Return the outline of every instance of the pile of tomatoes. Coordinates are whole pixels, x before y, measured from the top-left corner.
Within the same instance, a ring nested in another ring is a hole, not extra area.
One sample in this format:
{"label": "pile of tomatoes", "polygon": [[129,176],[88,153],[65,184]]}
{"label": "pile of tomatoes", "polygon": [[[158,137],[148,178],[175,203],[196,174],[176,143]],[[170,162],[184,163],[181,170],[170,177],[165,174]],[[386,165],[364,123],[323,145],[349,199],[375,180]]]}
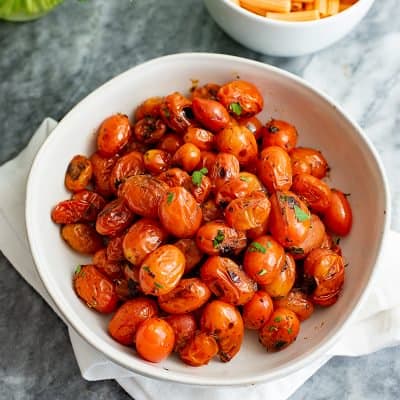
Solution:
{"label": "pile of tomatoes", "polygon": [[71,248],[81,253],[94,255],[91,264],[79,266],[73,275],[73,285],[78,296],[91,308],[101,313],[114,313],[108,327],[109,334],[122,345],[135,347],[140,357],[158,363],[174,350],[187,365],[198,366],[206,364],[216,355],[224,362],[231,360],[240,350],[245,328],[258,330],[261,344],[269,351],[283,350],[297,338],[301,321],[310,317],[316,305],[326,307],[337,301],[344,282],[345,266],[340,247],[332,235],[347,236],[352,226],[352,215],[347,196],[337,189],[332,189],[322,180],[328,173],[328,164],[321,152],[311,148],[297,147],[298,132],[289,122],[272,119],[264,125],[255,117],[263,109],[263,98],[256,86],[243,80],[236,80],[223,85],[209,84],[193,89],[189,98],[177,92],[165,96],[147,99],[135,111],[133,124],[122,114],[113,115],[103,121],[97,132],[97,150],[89,157],[78,155],[71,160],[65,176],[65,185],[72,194],[71,199],[60,202],[52,211],[52,220],[61,225],[61,235]]}

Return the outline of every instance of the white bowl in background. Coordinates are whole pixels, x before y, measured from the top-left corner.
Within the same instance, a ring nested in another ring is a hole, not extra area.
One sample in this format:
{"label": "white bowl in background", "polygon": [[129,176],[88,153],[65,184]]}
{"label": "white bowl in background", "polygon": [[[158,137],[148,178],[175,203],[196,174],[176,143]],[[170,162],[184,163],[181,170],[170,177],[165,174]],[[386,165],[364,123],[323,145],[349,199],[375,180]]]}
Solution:
{"label": "white bowl in background", "polygon": [[297,22],[279,21],[266,18],[250,12],[229,0],[203,0],[210,14],[219,26],[234,39],[243,45],[253,50],[266,54],[277,56],[290,57],[299,56],[315,52],[329,46],[349,33],[361,20],[365,16],[375,0],[360,0],[349,8],[333,16],[313,21]]}
{"label": "white bowl in background", "polygon": [[[390,206],[387,182],[376,152],[358,125],[334,102],[301,79],[289,73],[268,65],[249,60],[225,55],[193,53],[173,55],[159,58],[133,68],[111,80],[86,97],[63,118],[40,149],[33,164],[28,181],[26,203],[26,218],[29,241],[38,272],[50,295],[66,320],[87,342],[118,364],[135,372],[152,377],[190,384],[211,385],[241,385],[276,379],[298,370],[326,352],[339,337],[345,326],[351,321],[367,291],[390,221]],[[107,333],[108,317],[90,310],[76,295],[72,286],[72,276],[77,265],[91,260],[70,250],[60,237],[59,227],[51,221],[50,213],[55,203],[70,196],[64,186],[64,174],[69,161],[75,154],[89,154],[94,148],[96,130],[103,119],[114,113],[121,112],[131,115],[136,106],[150,96],[164,95],[177,90],[187,93],[193,79],[198,79],[201,85],[207,82],[223,83],[239,77],[257,85],[264,97],[265,107],[259,118],[264,122],[271,117],[287,120],[296,126],[300,135],[300,145],[311,146],[322,150],[331,167],[330,184],[349,193],[354,214],[354,223],[351,234],[340,243],[349,264],[343,293],[334,307],[316,311],[311,318],[303,323],[297,341],[282,352],[270,354],[259,344],[254,332],[247,332],[241,351],[231,362],[224,364],[214,359],[209,365],[198,368],[189,367],[173,356],[158,364],[142,361],[133,350],[117,343]]]}

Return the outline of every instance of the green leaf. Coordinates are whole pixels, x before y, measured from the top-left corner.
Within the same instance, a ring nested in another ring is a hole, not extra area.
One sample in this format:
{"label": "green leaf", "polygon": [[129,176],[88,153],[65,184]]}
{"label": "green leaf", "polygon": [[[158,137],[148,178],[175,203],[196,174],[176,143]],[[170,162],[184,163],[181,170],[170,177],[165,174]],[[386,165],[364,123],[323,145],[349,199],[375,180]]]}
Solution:
{"label": "green leaf", "polygon": [[240,178],[240,180],[248,183],[249,182],[249,178],[242,176],[240,176],[239,180]]}
{"label": "green leaf", "polygon": [[265,276],[263,275],[267,274],[267,270],[263,269],[262,269],[256,273],[260,276]]}
{"label": "green leaf", "polygon": [[80,273],[82,269],[82,265],[77,265],[76,269],[75,270],[75,274],[79,274]]}
{"label": "green leaf", "polygon": [[231,103],[229,106],[229,110],[234,113],[238,116],[240,116],[242,113],[242,108],[240,104],[241,103],[235,102],[237,103]]}
{"label": "green leaf", "polygon": [[205,176],[208,172],[208,169],[206,168],[202,168],[202,169],[195,171],[192,174],[192,181],[194,185],[199,186],[201,185],[204,174]]}
{"label": "green leaf", "polygon": [[224,238],[224,234],[223,230],[219,230],[218,229],[217,234],[213,240],[213,246],[214,248],[218,248],[221,243],[223,242]]}
{"label": "green leaf", "polygon": [[293,331],[292,332],[292,328],[288,328],[287,331],[289,335],[291,335]]}
{"label": "green leaf", "polygon": [[304,212],[300,207],[295,204],[294,206],[294,210],[296,218],[299,222],[303,222],[309,220],[310,218],[310,217],[309,213]]}
{"label": "green leaf", "polygon": [[259,252],[265,254],[267,249],[262,245],[259,243],[255,241],[251,243],[248,249],[249,252]]}
{"label": "green leaf", "polygon": [[278,322],[277,323],[281,322],[282,318],[278,316],[279,317],[275,317],[274,320],[274,322]]}
{"label": "green leaf", "polygon": [[159,282],[154,282],[154,286],[159,289],[162,289],[163,287],[164,286],[158,283]]}
{"label": "green leaf", "polygon": [[168,193],[167,196],[167,204],[171,204],[173,200],[174,195],[172,194],[174,193]]}

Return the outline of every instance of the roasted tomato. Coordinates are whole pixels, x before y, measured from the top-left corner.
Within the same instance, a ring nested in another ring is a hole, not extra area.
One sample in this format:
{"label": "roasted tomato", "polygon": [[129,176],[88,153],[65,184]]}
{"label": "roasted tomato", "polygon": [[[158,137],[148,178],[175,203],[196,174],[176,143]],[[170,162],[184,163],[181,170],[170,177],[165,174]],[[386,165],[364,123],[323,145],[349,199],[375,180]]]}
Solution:
{"label": "roasted tomato", "polygon": [[170,128],[179,133],[184,133],[189,127],[193,125],[193,119],[192,102],[181,94],[176,92],[165,97],[160,109],[163,120]]}
{"label": "roasted tomato", "polygon": [[185,270],[185,256],[178,248],[172,245],[163,245],[148,255],[142,263],[139,274],[140,286],[142,290],[145,294],[149,294],[157,296],[163,295],[174,289],[178,284]]}
{"label": "roasted tomato", "polygon": [[156,143],[160,140],[167,130],[167,126],[161,119],[157,119],[152,117],[145,117],[142,119],[137,121],[134,127],[134,135],[136,140],[145,144],[152,144]]}
{"label": "roasted tomato", "polygon": [[297,316],[300,321],[304,321],[310,317],[314,310],[314,306],[305,293],[298,289],[293,289],[284,297],[274,299],[274,308],[286,308],[294,312]]}
{"label": "roasted tomato", "polygon": [[95,192],[87,190],[83,190],[72,195],[72,200],[82,200],[88,202],[90,206],[83,216],[83,220],[92,222],[95,221],[99,213],[103,208],[105,206],[106,202],[103,197],[99,194]]}
{"label": "roasted tomato", "polygon": [[115,291],[115,288],[111,280],[103,274],[93,265],[83,265],[78,267],[73,276],[73,285],[77,294],[86,304],[90,308],[92,308],[101,313],[110,313],[114,311],[117,306],[118,298]]}
{"label": "roasted tomato", "polygon": [[144,359],[148,361],[157,363],[169,356],[173,349],[175,342],[175,335],[171,326],[165,320],[155,317],[147,319],[140,324],[136,332],[135,339],[136,349],[139,355]]}
{"label": "roasted tomato", "polygon": [[230,256],[239,254],[246,246],[247,242],[245,234],[230,227],[220,220],[216,220],[207,223],[201,226],[196,235],[196,243],[198,248],[203,252],[209,255],[213,255]]}
{"label": "roasted tomato", "polygon": [[168,152],[168,153],[173,155],[184,143],[181,136],[179,136],[176,134],[169,133],[165,135],[164,135],[159,142],[158,147],[161,150]]}
{"label": "roasted tomato", "polygon": [[256,140],[254,134],[244,126],[239,125],[235,123],[231,123],[216,135],[216,144],[219,152],[233,154],[238,160],[240,164],[246,166],[256,161],[258,149]]}
{"label": "roasted tomato", "polygon": [[231,179],[239,176],[240,170],[240,165],[238,159],[234,155],[227,153],[220,153],[216,156],[214,164],[209,172],[209,176],[212,182],[214,188],[217,190],[226,182]]}
{"label": "roasted tomato", "polygon": [[267,187],[268,191],[272,193],[277,190],[289,190],[292,184],[292,170],[290,158],[287,152],[280,147],[276,146],[271,146],[262,150],[258,164],[258,175],[263,184]]}
{"label": "roasted tomato", "polygon": [[147,256],[161,245],[167,239],[167,234],[158,221],[147,218],[142,218],[142,219],[133,224],[125,235],[122,243],[123,253],[126,259],[132,264],[139,267],[143,261]]}
{"label": "roasted tomato", "polygon": [[179,352],[194,335],[197,329],[197,324],[195,319],[192,313],[188,313],[184,314],[180,314],[170,315],[164,319],[170,324],[174,331],[175,335],[175,340],[174,351]]}
{"label": "roasted tomato", "polygon": [[181,239],[174,243],[174,246],[178,247],[182,252],[185,256],[186,261],[185,270],[185,275],[189,272],[197,265],[198,265],[201,260],[203,255],[197,246],[195,240],[186,238],[187,239]]}
{"label": "roasted tomato", "polygon": [[185,346],[179,350],[179,356],[183,362],[191,366],[196,367],[208,364],[213,357],[218,354],[218,346],[217,342],[213,336],[207,333],[203,332],[197,332],[191,339],[187,341]]}
{"label": "roasted tomato", "polygon": [[209,99],[204,99],[199,97],[195,97],[192,101],[192,107],[194,115],[197,121],[199,121],[201,125],[213,132],[218,132],[226,127],[230,120],[230,117],[227,111],[222,104],[217,101]]}
{"label": "roasted tomato", "polygon": [[122,279],[124,275],[123,272],[121,263],[117,261],[113,261],[109,259],[108,260],[106,248],[104,248],[99,250],[94,254],[93,259],[93,263],[96,267],[99,270],[111,279],[113,280],[118,279]]}
{"label": "roasted tomato", "polygon": [[96,228],[97,232],[103,235],[113,236],[117,235],[121,233],[130,226],[134,218],[134,215],[128,206],[124,199],[117,198],[106,205],[98,215],[96,222]]}
{"label": "roasted tomato", "polygon": [[247,238],[251,240],[256,240],[257,238],[266,234],[268,229],[268,220],[269,219],[265,220],[263,224],[258,227],[251,229],[249,229],[246,233]]}
{"label": "roasted tomato", "polygon": [[247,329],[257,330],[261,328],[269,319],[273,311],[273,303],[271,298],[269,294],[264,291],[258,290],[254,295],[249,302],[244,305],[242,314],[244,325]]}
{"label": "roasted tomato", "polygon": [[171,168],[164,172],[159,175],[158,179],[166,183],[170,187],[175,187],[179,186],[183,187],[188,190],[191,190],[192,186],[191,178],[187,172],[179,168]]}
{"label": "roasted tomato", "polygon": [[262,147],[265,148],[271,146],[278,146],[282,148],[288,152],[292,150],[296,147],[297,143],[298,135],[296,128],[292,125],[284,121],[280,120],[275,120],[273,119],[267,123],[265,127],[262,131]]}
{"label": "roasted tomato", "polygon": [[190,190],[191,193],[195,199],[199,204],[203,203],[209,196],[211,192],[212,187],[211,180],[205,175],[209,171],[205,168],[193,172],[192,177],[192,186]]}
{"label": "roasted tomato", "polygon": [[180,147],[174,154],[172,159],[172,163],[176,165],[181,166],[185,171],[190,172],[194,170],[200,162],[201,158],[201,153],[198,147],[191,143],[186,143]]}
{"label": "roasted tomato", "polygon": [[340,239],[341,238],[337,238],[334,240],[331,235],[330,235],[325,232],[324,238],[322,242],[320,247],[325,249],[329,249],[341,256],[342,255],[342,251],[340,245],[339,247]]}
{"label": "roasted tomato", "polygon": [[139,268],[133,266],[127,262],[124,263],[122,268],[124,276],[124,278],[115,281],[116,291],[118,296],[120,300],[124,302],[128,300],[132,299],[143,294],[140,288],[139,279]]}
{"label": "roasted tomato", "polygon": [[160,308],[164,311],[170,314],[181,314],[191,312],[201,307],[209,300],[211,293],[205,282],[204,282],[197,278],[190,278],[186,279],[181,279],[177,286],[172,290],[166,294],[158,296],[158,301]]}
{"label": "roasted tomato", "polygon": [[213,256],[208,258],[206,262],[202,266],[200,270],[201,279],[220,300],[235,305],[242,305],[248,302],[253,296],[256,290],[256,283],[248,277],[244,271],[240,269],[238,265],[232,260],[229,258]]}
{"label": "roasted tomato", "polygon": [[110,185],[113,191],[116,193],[120,185],[125,182],[126,179],[132,176],[144,174],[145,171],[142,153],[137,151],[133,151],[118,159],[113,168],[110,177]]}
{"label": "roasted tomato", "polygon": [[187,238],[193,236],[197,231],[202,221],[202,212],[199,205],[191,194],[184,187],[175,187],[169,189],[160,203],[159,210],[159,217],[162,224],[167,231],[179,238]]}
{"label": "roasted tomato", "polygon": [[352,212],[350,204],[347,199],[346,195],[340,191],[336,189],[332,189],[332,193],[330,206],[324,211],[323,220],[324,223],[328,229],[335,234],[342,236],[346,236],[350,232],[352,225]]}
{"label": "roasted tomato", "polygon": [[101,195],[107,197],[113,194],[113,189],[111,185],[111,176],[113,168],[118,158],[114,157],[109,158],[103,157],[97,152],[90,157],[92,165],[93,170],[94,186],[95,191]]}
{"label": "roasted tomato", "polygon": [[331,191],[329,187],[326,183],[315,177],[309,174],[296,174],[293,179],[293,184],[291,190],[299,196],[310,208],[316,212],[323,212],[328,209],[330,204],[332,195]]}
{"label": "roasted tomato", "polygon": [[124,257],[122,242],[123,242],[124,234],[120,234],[122,235],[111,238],[108,242],[106,250],[107,258],[111,261],[125,261],[125,255]]}
{"label": "roasted tomato", "polygon": [[214,199],[210,199],[201,204],[201,205],[203,216],[203,220],[204,222],[208,222],[216,220],[220,220],[224,218],[224,216],[221,208],[218,207]]}
{"label": "roasted tomato", "polygon": [[299,245],[295,246],[288,247],[286,250],[296,259],[303,259],[314,249],[321,247],[322,243],[325,238],[325,227],[318,216],[313,214],[311,217],[311,221],[310,226],[303,241]]}
{"label": "roasted tomato", "polygon": [[51,213],[51,217],[54,222],[58,224],[69,224],[78,222],[83,221],[87,221],[91,211],[91,207],[90,203],[84,200],[74,199],[70,200],[65,200],[58,203],[53,209]]}
{"label": "roasted tomato", "polygon": [[143,157],[146,170],[153,174],[158,174],[167,170],[168,170],[171,160],[171,156],[168,152],[158,149],[151,149],[146,152]]}
{"label": "roasted tomato", "polygon": [[268,352],[274,352],[282,350],[295,341],[300,329],[300,322],[295,313],[288,309],[284,308],[277,308],[272,314],[268,322],[263,326],[259,332],[259,339],[261,344],[266,348]]}
{"label": "roasted tomato", "polygon": [[77,192],[86,189],[92,177],[93,171],[92,165],[90,160],[86,157],[82,155],[77,155],[72,158],[68,166],[65,177],[65,185],[68,190],[72,192]]}
{"label": "roasted tomato", "polygon": [[313,277],[316,284],[316,288],[311,296],[311,301],[316,304],[323,306],[330,306],[336,302],[343,287],[345,275],[345,270],[343,258],[331,250],[325,249],[315,249],[306,257],[304,265],[304,272],[306,276]]}
{"label": "roasted tomato", "polygon": [[61,236],[70,247],[74,250],[80,253],[87,254],[93,254],[97,251],[103,247],[103,240],[102,238],[91,225],[86,224],[82,223],[76,223],[74,224],[68,224],[64,225],[61,229]]}
{"label": "roasted tomato", "polygon": [[196,127],[189,127],[183,138],[185,143],[192,143],[202,151],[209,151],[213,149],[214,143],[214,135],[208,130]]}
{"label": "roasted tomato", "polygon": [[272,282],[279,274],[285,262],[285,255],[283,247],[272,237],[266,235],[258,238],[249,245],[244,255],[243,266],[246,273],[259,284],[266,285]]}
{"label": "roasted tomato", "polygon": [[122,114],[117,114],[105,119],[98,130],[97,137],[97,146],[100,154],[105,157],[112,157],[118,153],[126,146],[130,139],[132,134],[129,120],[127,116]]}
{"label": "roasted tomato", "polygon": [[197,167],[197,169],[207,168],[208,171],[211,171],[216,159],[216,154],[212,152],[208,151],[201,151],[201,158],[200,162]]}
{"label": "roasted tomato", "polygon": [[141,120],[146,117],[151,117],[156,118],[160,116],[160,108],[163,101],[163,97],[153,97],[146,99],[142,104],[138,106],[135,112],[134,117],[135,121],[137,121]]}
{"label": "roasted tomato", "polygon": [[158,312],[158,308],[156,302],[149,298],[141,297],[126,301],[126,302],[119,308],[110,321],[108,327],[108,331],[115,340],[124,345],[133,346],[135,341],[135,334],[140,323],[150,318],[157,316]]}
{"label": "roasted tomato", "polygon": [[220,85],[213,83],[207,83],[207,84],[193,88],[192,94],[192,98],[199,97],[205,99],[217,100],[217,95],[219,88],[220,90]]}
{"label": "roasted tomato", "polygon": [[242,126],[246,127],[254,136],[257,140],[261,137],[263,125],[259,119],[255,117],[251,117],[247,118],[243,118],[238,121],[239,125]]}
{"label": "roasted tomato", "polygon": [[219,300],[215,300],[208,303],[205,307],[202,314],[200,322],[201,330],[213,336],[217,341],[219,350],[218,353],[222,362],[229,362],[239,351],[243,340],[244,332],[244,327],[242,318],[238,310],[232,305]]}
{"label": "roasted tomato", "polygon": [[259,191],[260,192],[253,192],[251,195],[237,199],[231,201],[226,208],[225,213],[225,219],[229,225],[238,230],[247,230],[263,226],[269,215],[271,207],[269,199],[263,192]]}
{"label": "roasted tomato", "polygon": [[325,177],[328,170],[328,165],[326,160],[320,151],[314,149],[301,147],[297,147],[290,152],[290,156],[292,164],[293,175],[304,173],[313,175],[317,178],[321,179]]}
{"label": "roasted tomato", "polygon": [[119,196],[125,199],[128,205],[133,212],[144,217],[157,218],[159,205],[162,199],[167,192],[168,186],[160,180],[146,175],[138,175],[128,178],[119,190]]}
{"label": "roasted tomato", "polygon": [[269,227],[272,234],[279,243],[285,247],[296,247],[302,243],[306,236],[311,224],[311,215],[306,205],[294,194],[288,191],[277,191],[270,197],[271,205],[271,210],[269,220]]}
{"label": "roasted tomato", "polygon": [[263,108],[263,97],[257,88],[251,83],[241,80],[236,80],[222,86],[219,90],[217,95],[218,99],[234,117],[250,117],[259,113]]}
{"label": "roasted tomato", "polygon": [[283,297],[287,295],[290,291],[295,283],[296,275],[296,264],[293,258],[290,254],[285,254],[285,261],[282,265],[279,274],[274,278],[272,282],[268,284],[263,286],[263,290],[264,290],[272,297]]}

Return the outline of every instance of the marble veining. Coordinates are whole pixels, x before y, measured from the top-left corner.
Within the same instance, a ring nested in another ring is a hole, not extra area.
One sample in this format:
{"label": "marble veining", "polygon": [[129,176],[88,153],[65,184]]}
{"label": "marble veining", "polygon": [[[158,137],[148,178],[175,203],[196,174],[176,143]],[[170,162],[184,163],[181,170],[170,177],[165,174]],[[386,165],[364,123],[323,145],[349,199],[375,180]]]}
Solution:
{"label": "marble veining", "polygon": [[[393,228],[400,230],[400,67],[400,10],[397,0],[377,1],[366,18],[352,33],[332,47],[313,55],[290,59],[268,57],[242,47],[222,32],[210,18],[200,0],[122,0],[118,1],[90,0],[83,2],[68,0],[46,17],[31,23],[15,24],[0,22],[0,164],[13,157],[23,148],[42,119],[48,115],[58,120],[77,102],[103,82],[132,66],[160,55],[189,51],[203,51],[224,53],[247,57],[278,66],[304,77],[339,102],[364,128],[380,154],[387,171],[393,198]],[[81,377],[72,352],[66,328],[45,303],[19,276],[4,257],[0,254],[0,399],[125,399],[129,398],[114,381],[86,382]],[[400,347],[357,358],[335,357],[292,396],[291,400],[354,399],[397,399],[400,393]]]}

